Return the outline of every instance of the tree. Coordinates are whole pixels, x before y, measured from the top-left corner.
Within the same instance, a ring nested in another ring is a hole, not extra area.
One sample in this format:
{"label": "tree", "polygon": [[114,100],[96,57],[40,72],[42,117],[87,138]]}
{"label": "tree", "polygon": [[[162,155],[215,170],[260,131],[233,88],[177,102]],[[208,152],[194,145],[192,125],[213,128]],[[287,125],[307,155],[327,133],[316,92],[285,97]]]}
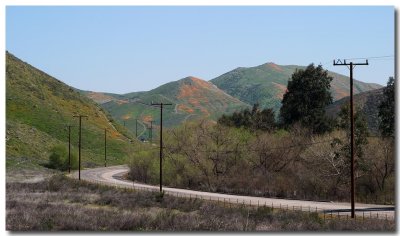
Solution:
{"label": "tree", "polygon": [[274,135],[271,133],[264,133],[257,135],[250,142],[248,146],[254,148],[253,152],[248,154],[249,158],[249,162],[255,171],[259,170],[263,176],[267,176],[269,173],[276,172],[280,172],[286,168],[291,164],[297,160],[301,153],[304,149],[304,144],[305,140],[304,136],[298,133],[285,135],[284,136]]}
{"label": "tree", "polygon": [[284,95],[282,102],[282,106],[280,110],[280,119],[284,126],[288,127],[288,126],[298,122],[310,129],[314,133],[323,133],[331,130],[332,125],[330,119],[327,118],[325,114],[325,107],[332,103],[332,97],[330,91],[330,84],[333,78],[329,76],[327,70],[323,70],[322,66],[320,65],[316,67],[311,63],[305,70],[300,69],[293,73],[291,78],[288,82],[287,91]]}
{"label": "tree", "polygon": [[231,115],[223,115],[219,118],[218,123],[226,126],[239,128],[242,127],[248,129],[252,131],[259,130],[266,131],[270,131],[274,130],[276,126],[275,121],[275,117],[274,113],[272,109],[265,109],[261,110],[259,107],[259,104],[254,104],[251,111],[249,109],[245,109],[239,112],[235,112]]}
{"label": "tree", "polygon": [[[212,124],[204,120],[199,123],[186,123],[182,126],[174,129],[169,130],[167,137],[166,144],[169,147],[167,155],[173,163],[177,157],[183,157],[195,172],[202,186],[210,190],[214,190],[226,187],[226,182],[230,181],[238,172],[237,167],[243,170],[246,167],[238,164],[245,151],[242,147],[245,141],[240,136],[247,133],[242,130],[232,129],[225,126]],[[194,173],[189,174],[194,175]]]}
{"label": "tree", "polygon": [[384,90],[383,95],[384,93],[384,98],[379,107],[379,113],[380,123],[379,127],[383,136],[393,136],[395,124],[394,125],[395,107],[395,95],[394,91],[395,87],[395,81],[393,77],[390,77]]}
{"label": "tree", "polygon": [[[354,115],[355,141],[355,154],[357,158],[355,162],[359,170],[364,170],[368,169],[367,164],[364,159],[364,146],[368,144],[367,138],[369,134],[368,127],[366,119],[364,115],[358,106]],[[346,133],[347,139],[345,143],[340,142],[343,146],[341,155],[348,157],[347,160],[350,161],[350,147],[351,149],[350,143],[351,133],[350,112],[350,108],[349,104],[348,104],[341,107],[341,111],[339,112],[337,121],[337,125],[339,129],[343,129]]]}
{"label": "tree", "polygon": [[[345,132],[341,130],[335,131],[321,135],[313,136],[311,141],[315,145],[310,145],[301,155],[302,158],[306,167],[317,179],[322,181],[321,187],[328,198],[331,196],[336,197],[342,195],[341,191],[348,182],[350,163],[348,155],[342,155],[343,145],[344,141],[342,141]],[[312,181],[314,178],[309,178],[305,181]]]}
{"label": "tree", "polygon": [[395,157],[394,153],[395,149],[394,140],[391,138],[378,138],[372,140],[371,144],[367,146],[366,154],[366,158],[370,164],[369,175],[375,182],[380,191],[384,191],[387,186],[386,182],[387,182],[389,178],[394,177],[395,169]]}

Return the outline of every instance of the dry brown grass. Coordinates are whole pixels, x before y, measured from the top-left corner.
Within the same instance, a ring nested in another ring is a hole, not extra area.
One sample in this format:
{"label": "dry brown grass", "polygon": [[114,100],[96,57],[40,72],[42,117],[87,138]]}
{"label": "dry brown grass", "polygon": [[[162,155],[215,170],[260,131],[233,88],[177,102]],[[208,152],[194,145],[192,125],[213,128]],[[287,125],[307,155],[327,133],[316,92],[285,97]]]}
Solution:
{"label": "dry brown grass", "polygon": [[362,222],[358,221],[344,221],[332,220],[324,222],[315,214],[310,215],[298,212],[273,211],[269,208],[261,207],[257,209],[239,206],[233,208],[225,207],[220,204],[196,199],[186,199],[164,195],[162,201],[157,200],[157,193],[136,191],[107,187],[67,178],[63,176],[56,176],[38,183],[7,183],[6,190],[6,229],[12,231],[127,231],[264,231],[330,231],[334,230],[361,231],[395,231],[395,223],[390,221],[376,220]]}

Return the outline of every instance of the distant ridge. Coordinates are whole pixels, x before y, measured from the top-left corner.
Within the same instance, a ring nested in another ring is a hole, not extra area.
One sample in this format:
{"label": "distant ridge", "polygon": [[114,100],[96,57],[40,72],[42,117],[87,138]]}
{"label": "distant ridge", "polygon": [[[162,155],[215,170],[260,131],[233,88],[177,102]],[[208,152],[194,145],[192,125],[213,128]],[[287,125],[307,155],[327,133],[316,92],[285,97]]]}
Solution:
{"label": "distant ridge", "polygon": [[[305,69],[304,66],[289,65],[285,66],[279,65],[272,62],[253,67],[240,67],[219,76],[209,81],[228,94],[239,99],[240,100],[249,104],[260,103],[261,107],[273,108],[277,113],[281,106],[281,99],[286,91],[287,83],[293,73],[298,69]],[[334,78],[331,84],[331,90],[334,101],[338,100],[349,95],[349,77],[332,72],[328,74]],[[355,94],[375,89],[381,88],[382,85],[366,83],[355,80],[354,83]]]}
{"label": "distant ridge", "polygon": [[202,79],[193,76],[189,76],[182,79],[165,84],[147,92],[131,93],[123,95],[123,99],[113,99],[100,105],[113,114],[114,118],[127,125],[131,130],[136,127],[135,119],[138,119],[142,124],[140,130],[144,126],[150,126],[150,120],[156,120],[156,124],[159,117],[159,111],[143,104],[151,104],[151,102],[159,102],[172,103],[173,105],[165,108],[164,120],[166,127],[180,124],[184,122],[196,119],[208,119],[216,121],[222,114],[228,113],[249,107],[249,105],[231,96],[218,88],[213,84]]}
{"label": "distant ridge", "polygon": [[[179,80],[167,83],[149,91],[134,92],[121,95],[105,93],[85,92],[86,95],[98,103],[111,114],[118,121],[125,124],[131,131],[136,129],[136,118],[140,123],[139,128],[141,133],[146,134],[146,127],[150,127],[150,120],[157,121],[159,114],[157,110],[145,105],[154,102],[165,102],[172,103],[173,107],[166,107],[164,118],[166,126],[175,126],[187,121],[199,119],[207,119],[215,121],[223,114],[230,113],[250,107],[257,102],[263,108],[272,108],[278,116],[281,105],[281,101],[286,91],[288,81],[296,70],[305,68],[304,66],[290,65],[283,66],[270,62],[253,67],[239,67],[209,81],[204,80],[191,75]],[[349,95],[349,78],[340,74],[328,72],[334,78],[331,84],[331,90],[334,101],[338,100]],[[381,85],[365,83],[355,80],[355,94],[383,87]]]}
{"label": "distant ridge", "polygon": [[[354,95],[354,101],[355,107],[359,107],[362,111],[367,121],[369,130],[374,134],[379,134],[379,116],[378,118],[379,110],[379,106],[383,99],[383,88],[372,90]],[[332,118],[336,118],[339,111],[340,111],[341,107],[349,103],[350,97],[345,97],[341,99],[334,102],[334,103],[327,107],[326,111],[328,116],[331,116]]]}

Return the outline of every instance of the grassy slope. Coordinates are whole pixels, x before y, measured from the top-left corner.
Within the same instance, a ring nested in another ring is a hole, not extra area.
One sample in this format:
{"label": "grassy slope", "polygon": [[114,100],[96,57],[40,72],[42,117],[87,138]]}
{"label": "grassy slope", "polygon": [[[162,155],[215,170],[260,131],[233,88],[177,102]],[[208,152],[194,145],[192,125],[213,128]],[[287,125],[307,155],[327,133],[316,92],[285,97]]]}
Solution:
{"label": "grassy slope", "polygon": [[[173,106],[165,106],[163,113],[163,124],[167,127],[177,125],[185,121],[202,118],[210,118],[215,120],[224,113],[229,113],[247,107],[248,105],[226,94],[210,83],[193,77],[188,77],[183,79],[165,84],[157,88],[147,92],[133,93],[126,95],[130,102],[112,101],[102,104],[102,107],[110,113],[121,123],[125,120],[126,127],[133,131],[136,129],[135,119],[138,118],[141,123],[149,126],[149,120],[155,120],[154,126],[157,130],[159,123],[160,112],[158,108],[153,108],[140,103],[152,104],[150,102],[156,102],[171,103]],[[138,134],[142,133],[144,125],[138,124]],[[147,138],[147,133],[144,134]]]}
{"label": "grassy slope", "polygon": [[125,98],[124,95],[122,95],[111,93],[98,92],[88,91],[76,89],[79,93],[83,94],[88,97],[92,100],[99,104],[102,104],[111,101],[117,101]]}
{"label": "grassy slope", "polygon": [[[383,88],[360,93],[354,96],[354,102],[356,107],[360,107],[362,111],[366,118],[369,128],[372,133],[378,133],[379,123],[379,119],[378,114],[379,112],[378,107],[381,102],[383,98]],[[335,118],[343,105],[349,104],[349,97],[346,97],[336,101],[332,104],[328,106],[326,110],[328,115]]]}
{"label": "grassy slope", "polygon": [[[149,137],[147,129],[150,125],[150,120],[155,120],[153,126],[156,130],[159,126],[159,109],[151,108],[137,102],[138,101],[149,104],[152,102],[164,102],[171,103],[174,105],[165,107],[163,120],[166,127],[178,125],[185,121],[203,118],[210,118],[214,120],[218,119],[223,113],[231,113],[236,110],[240,110],[247,107],[251,104],[258,102],[264,107],[272,107],[277,113],[281,105],[281,100],[286,90],[287,81],[295,70],[303,67],[291,65],[287,66],[280,66],[273,63],[267,63],[256,67],[246,68],[238,68],[222,75],[210,81],[211,83],[192,77],[188,77],[177,81],[170,82],[148,92],[136,92],[123,95],[124,97],[104,93],[96,94],[92,94],[90,97],[101,104],[120,124],[124,123],[131,133],[135,133],[136,127],[136,118],[140,121],[138,125],[138,135],[142,133],[145,138]],[[329,72],[335,78],[331,84],[334,101],[349,95],[349,86],[348,77],[338,74]],[[380,85],[371,84],[355,81],[355,93],[366,91],[380,87]],[[111,98],[115,98],[108,102],[100,102]],[[212,85],[215,84],[218,88]]]}
{"label": "grassy slope", "polygon": [[6,145],[7,167],[15,166],[17,158],[27,158],[35,163],[41,163],[48,158],[50,148],[56,144],[63,144],[67,146],[68,136],[66,125],[70,124],[74,126],[72,130],[72,145],[75,152],[77,150],[78,132],[78,119],[72,116],[79,114],[87,115],[89,119],[83,119],[82,140],[83,163],[87,166],[103,164],[104,152],[104,128],[109,129],[108,142],[108,159],[110,163],[124,163],[128,157],[132,144],[129,144],[129,140],[117,131],[100,108],[92,101],[79,93],[73,88],[20,60],[7,52],[6,57],[6,120],[7,130]]}
{"label": "grassy slope", "polygon": [[[271,63],[267,63],[262,65],[254,67],[246,68],[241,67],[226,73],[210,81],[229,94],[247,103],[252,104],[259,102],[264,107],[271,107],[277,112],[282,104],[280,102],[286,89],[288,80],[296,69],[304,69],[305,67],[289,65],[290,66],[282,66]],[[334,79],[331,84],[331,90],[334,101],[349,95],[349,83],[348,77],[335,73],[329,72],[330,75],[334,77]],[[374,89],[381,87],[380,85],[363,83],[355,80],[355,93],[357,93]]]}

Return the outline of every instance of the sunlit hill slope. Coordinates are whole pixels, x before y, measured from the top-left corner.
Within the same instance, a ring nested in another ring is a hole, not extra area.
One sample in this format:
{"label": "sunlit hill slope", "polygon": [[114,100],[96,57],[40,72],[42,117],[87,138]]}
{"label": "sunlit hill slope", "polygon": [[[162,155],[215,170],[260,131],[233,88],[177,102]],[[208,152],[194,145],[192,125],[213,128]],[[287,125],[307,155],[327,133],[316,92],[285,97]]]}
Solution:
{"label": "sunlit hill slope", "polygon": [[77,153],[78,131],[78,119],[73,115],[87,115],[88,119],[82,119],[82,160],[86,167],[102,164],[104,157],[104,129],[108,129],[108,150],[110,163],[123,163],[126,158],[132,145],[127,137],[121,134],[118,130],[125,131],[118,124],[112,123],[100,107],[87,97],[79,93],[73,88],[22,61],[11,54],[7,52],[6,57],[6,145],[7,168],[23,162],[29,162],[39,164],[47,160],[51,148],[57,144],[68,145],[68,134],[67,125],[72,125],[72,143],[73,151]]}

